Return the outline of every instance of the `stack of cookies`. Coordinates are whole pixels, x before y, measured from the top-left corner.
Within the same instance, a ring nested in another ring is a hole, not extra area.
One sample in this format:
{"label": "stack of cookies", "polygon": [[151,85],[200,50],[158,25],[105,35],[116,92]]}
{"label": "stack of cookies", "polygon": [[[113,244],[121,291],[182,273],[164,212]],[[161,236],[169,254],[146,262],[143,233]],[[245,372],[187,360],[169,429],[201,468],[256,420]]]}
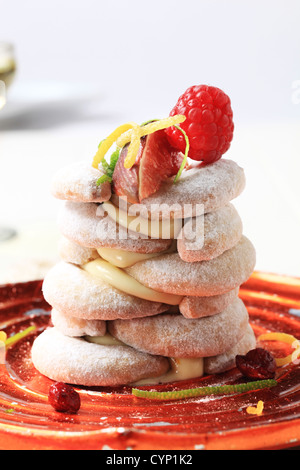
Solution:
{"label": "stack of cookies", "polygon": [[[132,213],[133,204],[124,204],[124,197],[119,197],[108,180],[98,184],[102,171],[85,162],[72,165],[58,172],[53,181],[52,192],[55,197],[64,200],[58,223],[63,237],[59,246],[61,262],[52,268],[45,278],[43,289],[45,298],[53,309],[51,315],[53,325],[46,330],[35,340],[32,350],[33,363],[38,370],[52,380],[87,386],[112,386],[132,384],[151,384],[184,380],[227,371],[235,366],[235,357],[255,348],[256,342],[245,306],[238,296],[239,288],[250,276],[255,266],[255,251],[252,244],[243,234],[242,220],[231,202],[244,190],[245,178],[243,170],[232,160],[221,159],[208,165],[198,164],[186,168],[175,185],[172,177],[163,182],[157,191],[142,201],[144,213],[137,222]],[[164,220],[167,224],[169,236],[164,236]],[[155,221],[154,236],[148,227]]]}

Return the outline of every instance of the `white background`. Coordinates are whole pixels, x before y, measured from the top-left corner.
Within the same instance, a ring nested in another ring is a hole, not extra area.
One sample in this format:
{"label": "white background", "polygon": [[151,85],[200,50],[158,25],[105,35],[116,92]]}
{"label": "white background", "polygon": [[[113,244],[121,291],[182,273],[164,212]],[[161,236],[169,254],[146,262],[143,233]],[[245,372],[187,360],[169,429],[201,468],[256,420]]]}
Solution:
{"label": "white background", "polygon": [[233,144],[226,157],[231,158],[245,168],[248,183],[246,191],[235,203],[244,221],[245,233],[255,244],[257,251],[257,269],[300,276],[300,186],[299,182],[300,158],[300,2],[296,0],[194,0],[110,1],[94,0],[0,0],[0,39],[15,43],[18,65],[18,76],[8,96],[8,104],[0,114],[0,175],[1,223],[12,224],[20,230],[25,244],[10,243],[0,247],[1,260],[23,257],[36,254],[45,258],[56,251],[55,219],[58,205],[49,194],[50,177],[57,168],[70,162],[82,159],[91,159],[99,141],[118,124],[130,120],[140,122],[148,119],[167,116],[181,93],[191,85],[206,83],[220,87],[231,96],[236,128]]}

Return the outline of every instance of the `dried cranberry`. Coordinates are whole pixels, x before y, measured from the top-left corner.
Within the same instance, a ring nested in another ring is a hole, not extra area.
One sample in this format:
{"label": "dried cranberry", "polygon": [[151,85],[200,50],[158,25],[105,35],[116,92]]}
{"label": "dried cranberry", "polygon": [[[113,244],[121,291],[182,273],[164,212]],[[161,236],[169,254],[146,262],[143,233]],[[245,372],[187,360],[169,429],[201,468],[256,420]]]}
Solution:
{"label": "dried cranberry", "polygon": [[267,350],[260,348],[256,348],[256,349],[249,351],[245,356],[239,355],[236,356],[236,366],[245,377],[256,379],[270,379],[274,378],[276,369],[276,364],[275,360],[271,354]]}
{"label": "dried cranberry", "polygon": [[56,382],[50,386],[48,400],[51,406],[57,411],[61,412],[65,412],[74,414],[77,413],[80,408],[81,404],[80,396],[71,386],[61,382]]}

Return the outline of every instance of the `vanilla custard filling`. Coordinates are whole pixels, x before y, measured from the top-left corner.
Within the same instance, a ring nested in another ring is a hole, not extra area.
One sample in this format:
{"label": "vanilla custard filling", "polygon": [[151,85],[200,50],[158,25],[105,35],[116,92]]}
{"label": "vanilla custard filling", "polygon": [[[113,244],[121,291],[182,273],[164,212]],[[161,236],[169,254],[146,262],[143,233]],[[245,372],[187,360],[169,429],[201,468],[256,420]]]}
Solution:
{"label": "vanilla custard filling", "polygon": [[[170,363],[170,370],[161,376],[141,380],[135,383],[135,385],[147,385],[187,380],[204,376],[204,362],[203,358],[168,358]],[[130,347],[112,336],[107,332],[103,337],[97,336],[94,337],[90,336],[85,336],[85,339],[89,342],[104,346],[114,346],[118,345],[123,346]]]}
{"label": "vanilla custard filling", "polygon": [[179,305],[183,297],[176,295],[159,292],[145,286],[140,283],[121,269],[116,266],[114,266],[105,260],[101,259],[97,259],[82,266],[83,269],[94,277],[108,283],[119,290],[128,294],[145,300],[172,305]]}
{"label": "vanilla custard filling", "polygon": [[117,267],[122,268],[126,268],[131,266],[141,261],[147,260],[157,256],[161,254],[161,253],[146,254],[142,254],[138,253],[128,252],[124,250],[115,249],[103,247],[104,248],[98,248],[97,251],[102,258],[111,264]]}
{"label": "vanilla custard filling", "polygon": [[201,377],[204,375],[204,358],[168,358],[170,362],[170,370],[163,375],[159,377],[149,378],[140,380],[133,385],[153,385],[161,383],[166,383],[179,381],[188,380]]}
{"label": "vanilla custard filling", "polygon": [[119,249],[104,247],[98,248],[97,251],[101,258],[113,265],[120,268],[126,268],[134,265],[139,262],[166,254],[176,252],[176,241],[175,239],[169,249],[162,252],[152,253],[148,254],[138,253],[127,251]]}
{"label": "vanilla custard filling", "polygon": [[155,239],[177,239],[182,228],[182,219],[152,220],[139,216],[128,215],[128,212],[115,206],[112,202],[105,202],[101,206],[111,219],[112,219],[118,224],[130,231]]}
{"label": "vanilla custard filling", "polygon": [[88,336],[88,335],[84,337],[87,341],[93,343],[104,346],[114,346],[119,345],[126,346],[126,345],[108,333],[107,333],[103,336]]}

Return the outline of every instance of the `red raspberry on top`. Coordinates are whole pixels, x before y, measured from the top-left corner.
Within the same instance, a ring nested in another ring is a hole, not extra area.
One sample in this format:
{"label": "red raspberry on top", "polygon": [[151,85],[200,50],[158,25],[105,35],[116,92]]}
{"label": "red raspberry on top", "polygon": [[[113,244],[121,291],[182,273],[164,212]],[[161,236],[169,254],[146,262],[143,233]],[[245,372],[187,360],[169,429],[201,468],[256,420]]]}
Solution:
{"label": "red raspberry on top", "polygon": [[[177,114],[186,115],[186,120],[180,126],[186,133],[190,142],[190,146],[189,157],[194,160],[203,161],[207,163],[212,163],[220,159],[224,153],[228,150],[233,137],[234,125],[232,120],[233,116],[230,99],[223,91],[215,87],[203,85],[189,87],[186,91],[179,99],[177,103],[169,115],[172,116]],[[186,145],[183,134],[174,127],[166,129],[169,142],[175,148],[184,152]]]}

